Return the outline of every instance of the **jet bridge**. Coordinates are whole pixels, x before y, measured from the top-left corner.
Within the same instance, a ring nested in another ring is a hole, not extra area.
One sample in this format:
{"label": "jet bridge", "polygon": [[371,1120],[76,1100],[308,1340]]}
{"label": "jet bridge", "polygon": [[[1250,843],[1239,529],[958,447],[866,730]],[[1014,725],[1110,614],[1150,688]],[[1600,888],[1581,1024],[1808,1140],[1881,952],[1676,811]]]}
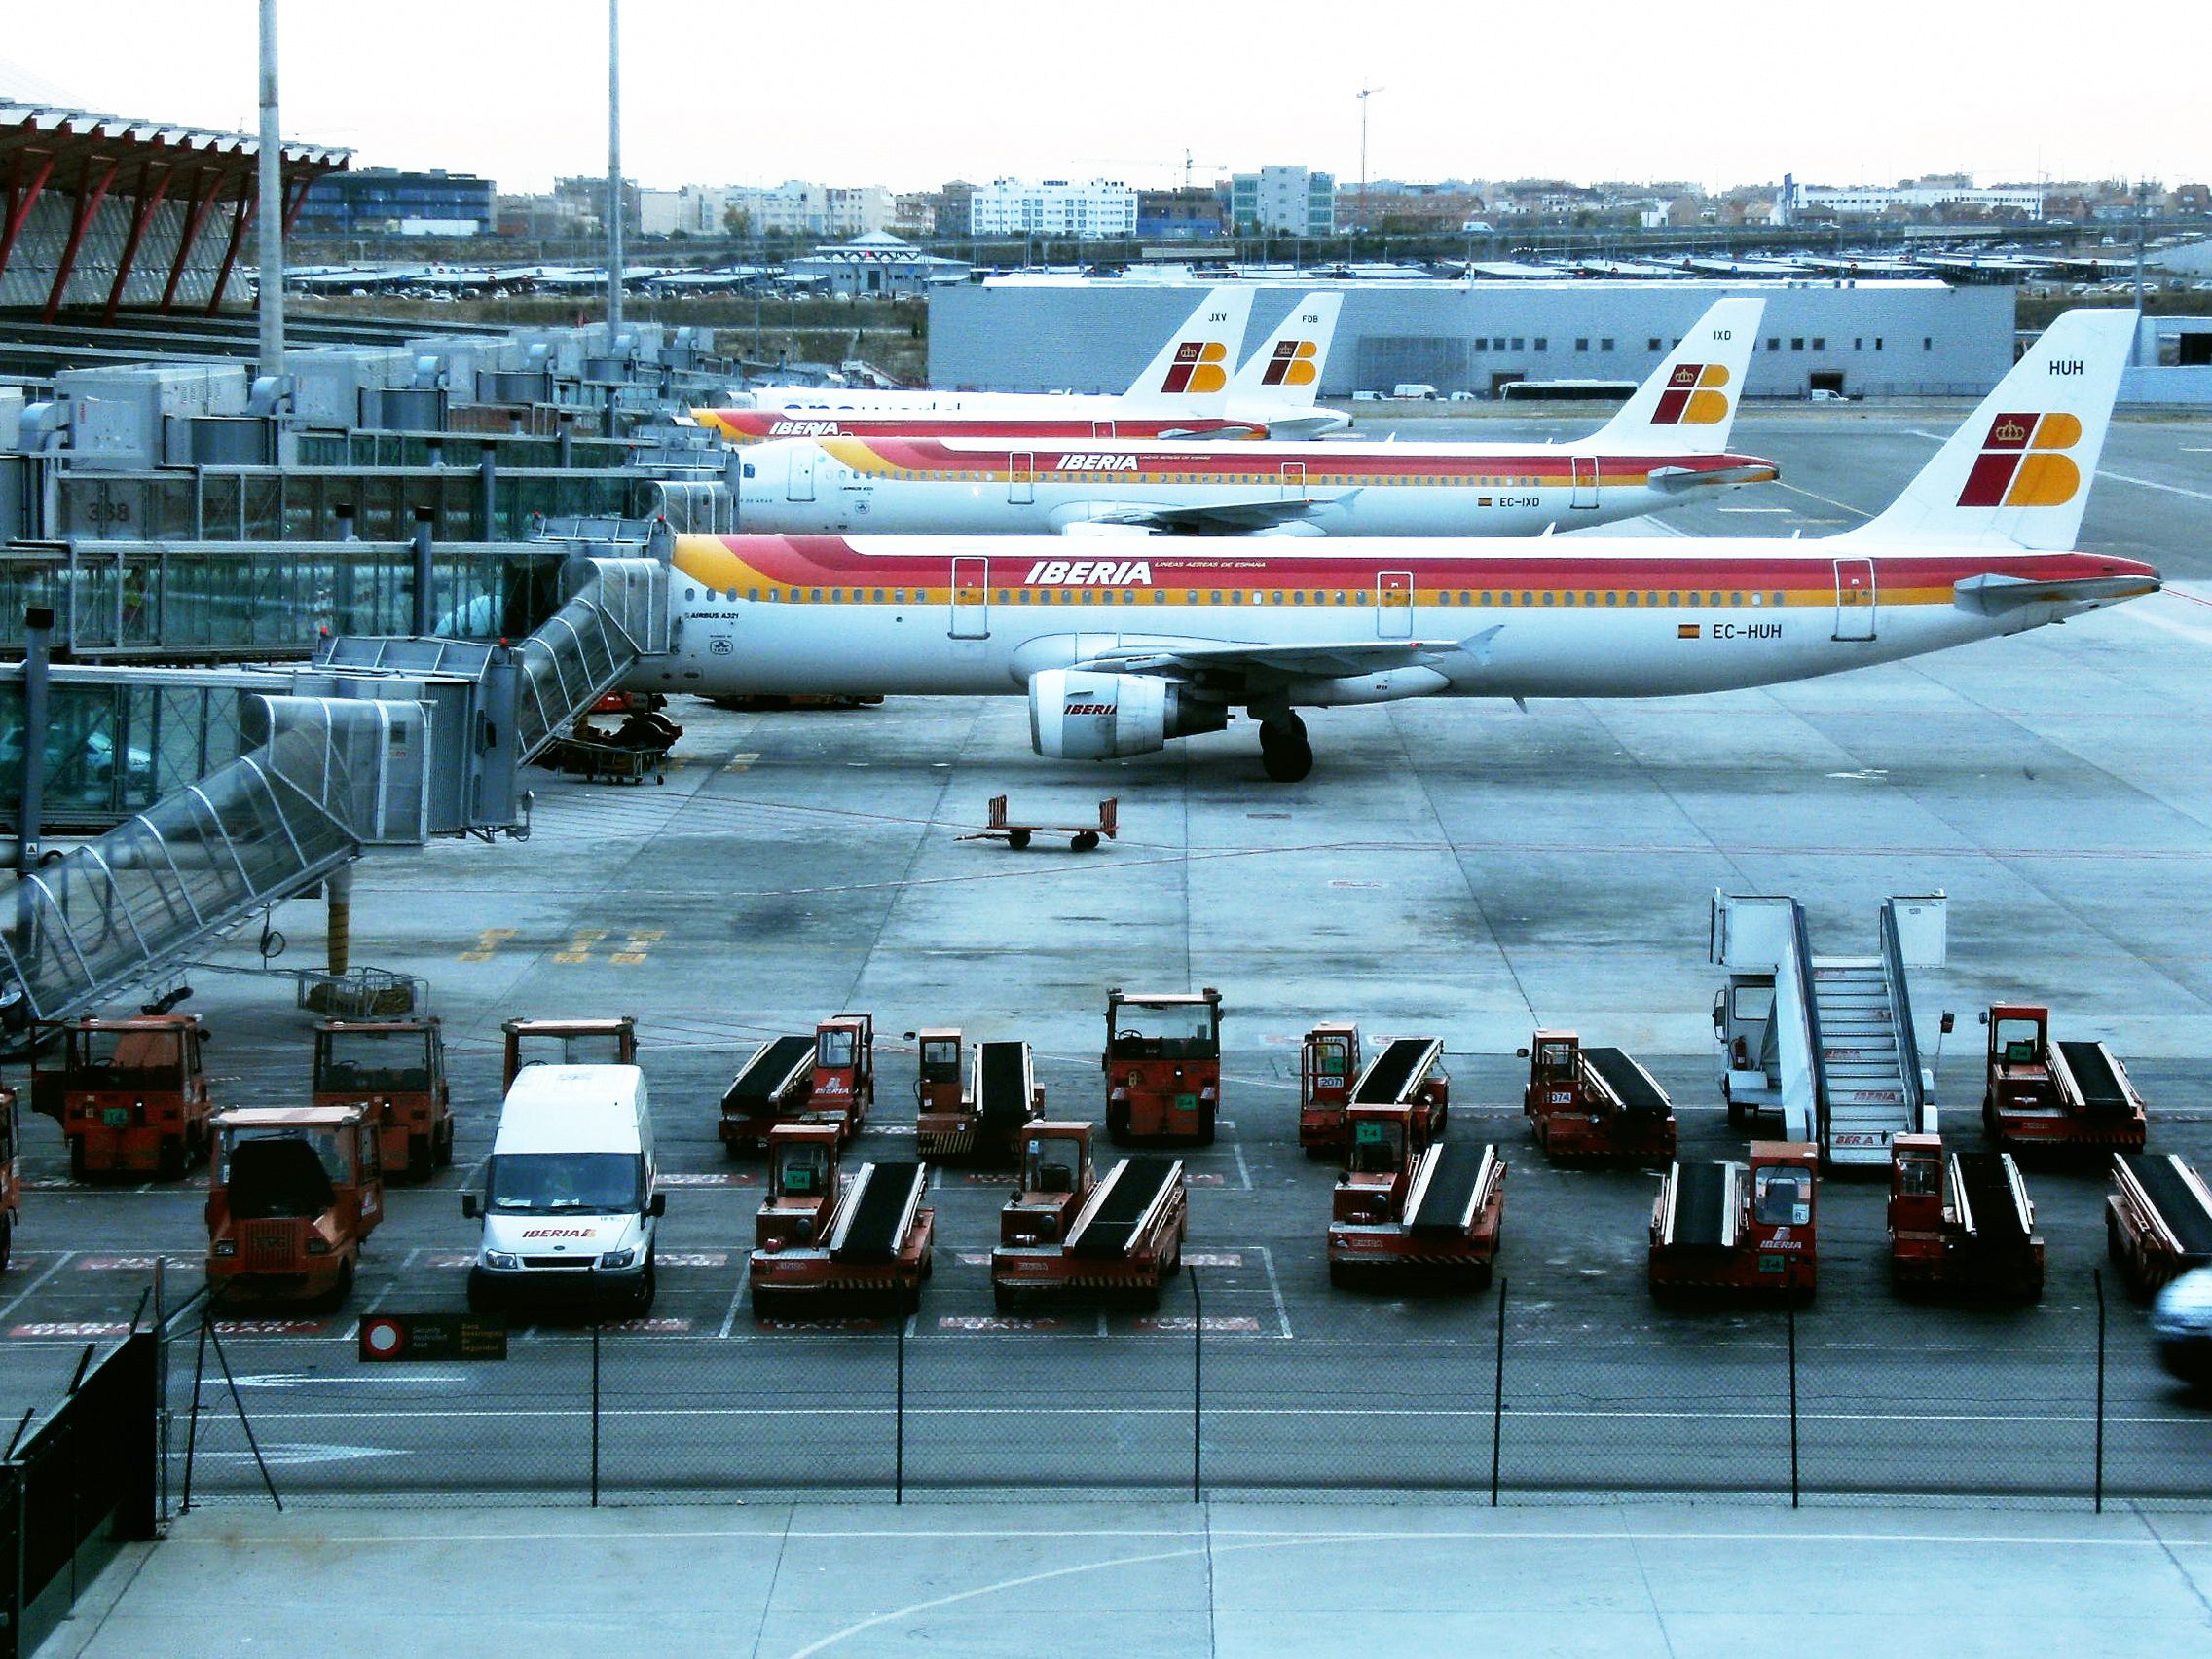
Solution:
{"label": "jet bridge", "polygon": [[1936,1133],[1932,1079],[1920,1062],[1907,979],[1907,968],[1942,966],[1946,952],[1946,900],[1940,893],[1885,899],[1878,915],[1878,950],[1870,956],[1814,956],[1802,904],[1788,897],[1714,893],[1712,904],[1709,959],[1730,973],[1713,1010],[1719,1078],[1734,1124],[1765,1114],[1780,1115],[1785,1138],[1818,1144],[1824,1167],[1888,1168],[1891,1139],[1899,1133]]}
{"label": "jet bridge", "polygon": [[413,638],[329,642],[311,668],[286,675],[240,671],[240,752],[99,837],[20,877],[0,939],[0,1016],[11,1026],[68,1016],[173,970],[255,913],[316,885],[374,845],[421,845],[434,834],[526,832],[528,800],[514,787],[518,765],[563,731],[646,654],[669,648],[668,568],[648,558],[572,560],[576,596],[516,647]]}

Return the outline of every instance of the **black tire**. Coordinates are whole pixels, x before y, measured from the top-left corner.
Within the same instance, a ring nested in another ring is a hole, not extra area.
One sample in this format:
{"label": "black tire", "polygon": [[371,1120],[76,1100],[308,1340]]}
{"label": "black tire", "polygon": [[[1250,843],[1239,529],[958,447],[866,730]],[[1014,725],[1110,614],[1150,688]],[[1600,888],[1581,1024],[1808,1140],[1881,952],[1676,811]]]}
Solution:
{"label": "black tire", "polygon": [[1099,834],[1095,831],[1087,830],[1076,833],[1071,840],[1071,847],[1073,851],[1081,853],[1095,850],[1099,844]]}
{"label": "black tire", "polygon": [[488,1315],[500,1310],[500,1299],[479,1273],[472,1271],[469,1276],[466,1295],[468,1309],[473,1314]]}
{"label": "black tire", "polygon": [[655,1257],[652,1250],[648,1249],[644,1270],[637,1288],[631,1295],[631,1309],[633,1316],[644,1317],[651,1312],[657,1294],[657,1280]]}
{"label": "black tire", "polygon": [[87,1152],[83,1136],[71,1136],[68,1140],[69,1174],[73,1182],[85,1182],[90,1168]]}
{"label": "black tire", "polygon": [[4,1211],[0,1211],[0,1272],[5,1272],[10,1259],[12,1244],[12,1235],[14,1228],[13,1217]]}
{"label": "black tire", "polygon": [[1031,831],[1025,829],[1018,829],[1008,831],[1008,845],[1014,850],[1025,850],[1031,843]]}
{"label": "black tire", "polygon": [[323,1295],[318,1304],[319,1310],[326,1313],[335,1313],[345,1307],[351,1296],[355,1276],[353,1265],[350,1259],[341,1261],[338,1276],[332,1288]]}
{"label": "black tire", "polygon": [[1014,1287],[994,1281],[993,1288],[993,1300],[996,1310],[1003,1314],[1012,1314],[1019,1311],[1023,1305],[1022,1293]]}
{"label": "black tire", "polygon": [[1313,764],[1312,751],[1305,742],[1285,743],[1278,741],[1274,746],[1262,746],[1263,770],[1270,780],[1280,783],[1300,782],[1310,774]]}
{"label": "black tire", "polygon": [[441,1124],[434,1137],[434,1161],[437,1166],[446,1167],[452,1165],[454,1155],[454,1125],[450,1115]]}
{"label": "black tire", "polygon": [[1202,1146],[1214,1145],[1216,1138],[1216,1107],[1209,1105],[1201,1108],[1198,1131],[1196,1144]]}
{"label": "black tire", "polygon": [[181,1138],[163,1145],[157,1157],[156,1178],[165,1181],[173,1181],[183,1178],[189,1163],[189,1145]]}
{"label": "black tire", "polygon": [[1747,1114],[1745,1106],[1731,1097],[1726,1100],[1727,1120],[1731,1128],[1740,1130],[1745,1127]]}
{"label": "black tire", "polygon": [[1335,1261],[1331,1261],[1328,1268],[1329,1281],[1333,1287],[1341,1289],[1353,1288],[1355,1276],[1347,1264]]}
{"label": "black tire", "polygon": [[1109,1102],[1106,1111],[1106,1127],[1109,1138],[1117,1146],[1127,1145],[1130,1137],[1129,1111],[1126,1105]]}
{"label": "black tire", "polygon": [[425,1182],[429,1177],[435,1161],[431,1135],[409,1135],[405,1173],[411,1182]]}

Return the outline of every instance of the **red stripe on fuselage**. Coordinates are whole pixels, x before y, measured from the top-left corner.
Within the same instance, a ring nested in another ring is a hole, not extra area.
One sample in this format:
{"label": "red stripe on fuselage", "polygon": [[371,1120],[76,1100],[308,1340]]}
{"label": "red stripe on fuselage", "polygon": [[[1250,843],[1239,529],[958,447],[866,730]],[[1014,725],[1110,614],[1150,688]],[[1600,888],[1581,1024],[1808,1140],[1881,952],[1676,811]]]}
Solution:
{"label": "red stripe on fuselage", "polygon": [[[1397,444],[1346,447],[1309,443],[1247,444],[1224,443],[1199,446],[1132,445],[1119,439],[1097,438],[1071,452],[1068,472],[1088,474],[1115,470],[1150,477],[1164,475],[1199,480],[1223,473],[1273,477],[1283,464],[1301,465],[1309,479],[1326,476],[1386,479],[1413,476],[1546,478],[1570,479],[1572,460],[1595,460],[1601,479],[1624,480],[1663,469],[1701,472],[1775,466],[1771,461],[1740,454],[1618,455],[1579,456],[1566,450],[1476,451],[1463,448],[1424,450]],[[919,437],[888,439],[868,446],[880,462],[894,470],[935,474],[1008,471],[1017,455],[1041,475],[1056,472],[1062,456],[1030,449],[1011,450],[984,443],[965,443]],[[1133,467],[1083,466],[1082,461],[1106,454],[1133,461]]]}

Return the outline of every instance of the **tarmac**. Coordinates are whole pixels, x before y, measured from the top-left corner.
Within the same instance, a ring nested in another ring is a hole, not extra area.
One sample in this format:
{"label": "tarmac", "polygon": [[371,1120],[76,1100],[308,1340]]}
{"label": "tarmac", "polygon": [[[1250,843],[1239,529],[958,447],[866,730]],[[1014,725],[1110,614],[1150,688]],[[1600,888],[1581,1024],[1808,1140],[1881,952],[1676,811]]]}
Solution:
{"label": "tarmac", "polygon": [[45,1644],[39,1659],[183,1659],[262,1651],[363,1659],[407,1652],[621,1659],[683,1652],[791,1659],[942,1652],[973,1656],[1321,1659],[1357,1654],[1839,1655],[2183,1654],[2212,1646],[2212,1516],[2126,1510],[2096,1516],[2037,1510],[1834,1508],[1653,1503],[1495,1510],[1425,1504],[1281,1505],[1201,1504],[778,1505],[664,1509],[194,1515],[112,1564]]}

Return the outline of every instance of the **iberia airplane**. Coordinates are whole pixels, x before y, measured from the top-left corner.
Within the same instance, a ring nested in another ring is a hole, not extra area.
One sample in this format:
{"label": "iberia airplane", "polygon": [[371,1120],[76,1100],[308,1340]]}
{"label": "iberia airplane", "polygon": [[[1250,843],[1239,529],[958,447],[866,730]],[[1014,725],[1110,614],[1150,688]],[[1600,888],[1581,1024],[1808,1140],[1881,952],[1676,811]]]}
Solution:
{"label": "iberia airplane", "polygon": [[643,665],[632,685],[706,693],[1027,695],[1035,749],[1045,756],[1098,759],[1155,752],[1176,737],[1222,730],[1236,707],[1258,719],[1265,771],[1285,782],[1307,775],[1312,756],[1299,710],[1434,696],[1641,697],[1716,691],[1803,679],[2012,634],[2158,590],[2158,571],[2141,562],[2073,551],[2134,322],[2127,311],[2073,311],[2060,317],[1887,510],[1869,523],[1823,540],[1574,537],[1155,542],[1141,555],[1070,559],[1065,541],[952,536],[680,535],[674,551],[677,651]]}
{"label": "iberia airplane", "polygon": [[1604,427],[1567,445],[1086,441],[1073,448],[1007,438],[792,438],[756,445],[743,460],[736,515],[739,530],[804,534],[878,533],[1378,535],[1528,535],[1602,524],[1676,506],[1703,492],[1774,479],[1774,463],[1725,450],[1764,304],[1757,299],[1722,299],[1714,305]]}
{"label": "iberia airplane", "polygon": [[[1346,415],[1316,407],[1317,388],[1342,305],[1340,294],[1306,295],[1232,380],[1216,413],[1200,414],[1209,397],[1197,388],[1218,387],[1216,364],[1225,364],[1235,342],[1228,342],[1218,359],[1203,356],[1218,343],[1196,338],[1204,325],[1197,316],[1119,398],[1032,394],[901,393],[929,401],[925,406],[880,408],[865,401],[889,393],[776,387],[755,395],[793,398],[772,407],[693,409],[692,420],[736,447],[781,438],[957,436],[976,439],[1023,438],[1065,446],[1129,439],[1207,440],[1314,437],[1349,424]],[[1205,316],[1221,311],[1218,293],[1200,312]]]}

